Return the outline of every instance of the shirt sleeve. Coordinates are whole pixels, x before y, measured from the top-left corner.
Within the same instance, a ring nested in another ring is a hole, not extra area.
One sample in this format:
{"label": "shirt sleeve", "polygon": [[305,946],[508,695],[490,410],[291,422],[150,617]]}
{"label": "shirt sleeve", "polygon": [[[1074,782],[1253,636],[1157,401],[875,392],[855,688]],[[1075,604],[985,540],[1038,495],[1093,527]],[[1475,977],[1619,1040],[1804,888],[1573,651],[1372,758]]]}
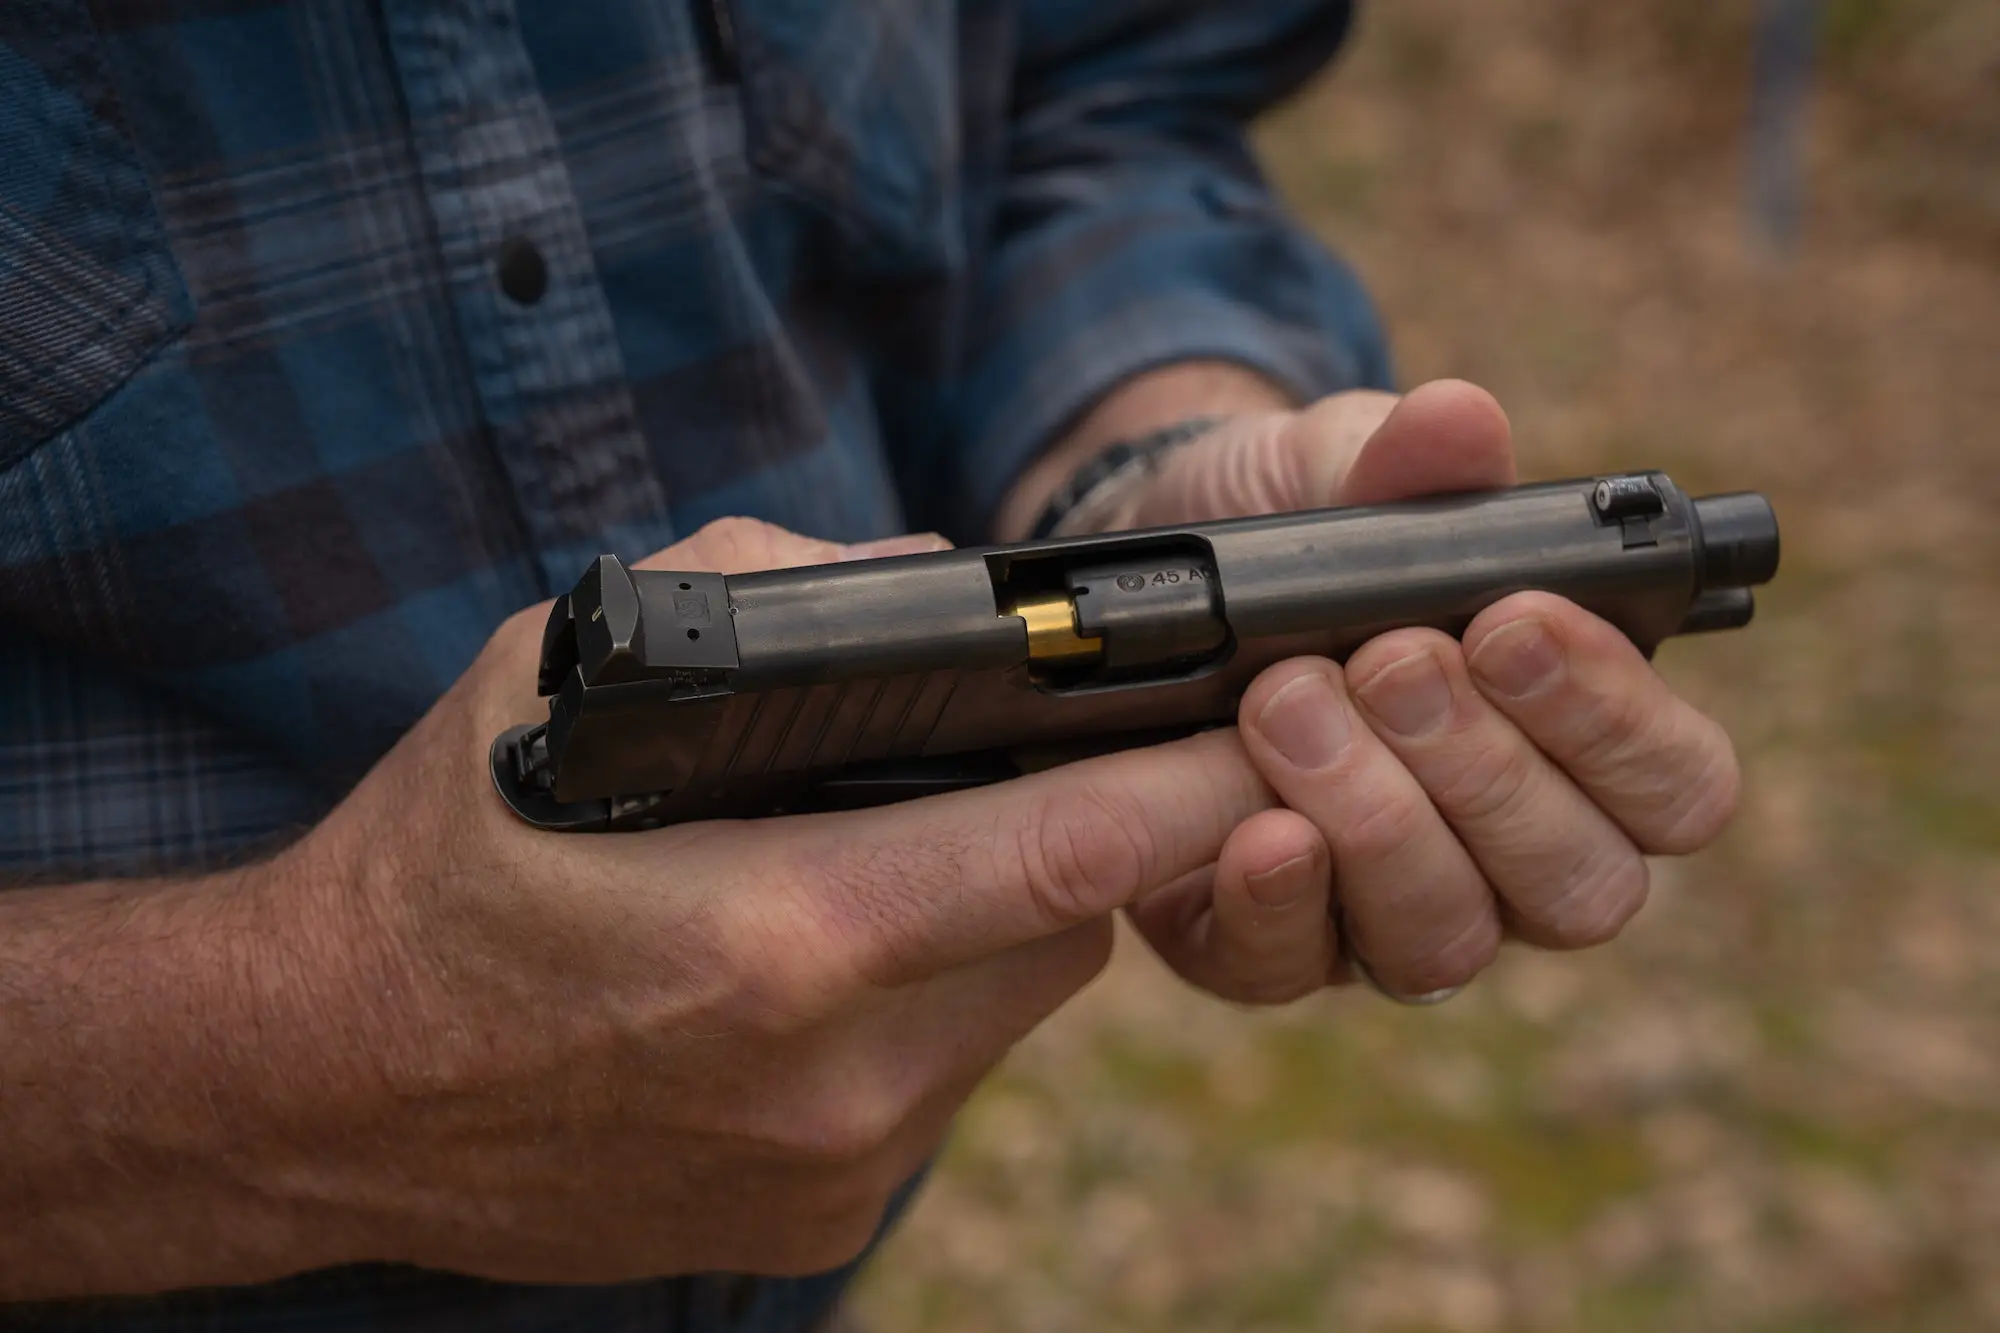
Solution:
{"label": "shirt sleeve", "polygon": [[1243,0],[1195,6],[1181,0],[1026,0],[1007,152],[990,244],[977,269],[966,355],[948,405],[952,526],[982,540],[1009,486],[1041,450],[1109,390],[1138,373],[1179,360],[1214,359],[1244,363],[1306,400],[1350,387],[1388,387],[1391,369],[1375,309],[1350,269],[1283,211],[1255,161],[1246,133],[1251,118],[1296,89],[1336,53],[1349,27],[1350,5],[1322,0]]}

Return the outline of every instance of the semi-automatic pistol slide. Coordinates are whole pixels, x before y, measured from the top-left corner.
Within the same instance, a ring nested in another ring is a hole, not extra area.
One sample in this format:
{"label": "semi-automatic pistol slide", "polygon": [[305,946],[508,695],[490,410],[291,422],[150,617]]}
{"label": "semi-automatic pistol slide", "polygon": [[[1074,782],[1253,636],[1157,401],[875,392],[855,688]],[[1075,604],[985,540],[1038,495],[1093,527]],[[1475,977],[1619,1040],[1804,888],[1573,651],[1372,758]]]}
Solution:
{"label": "semi-automatic pistol slide", "polygon": [[562,831],[627,831],[708,818],[738,818],[872,805],[1014,777],[1023,750],[1104,751],[1232,722],[1242,693],[1261,669],[1294,655],[1344,656],[1390,628],[1427,625],[1458,636],[1481,609],[1520,589],[1563,595],[1613,624],[1649,655],[1668,636],[1744,626],[1753,615],[1752,587],[1771,580],[1779,562],[1778,525],[1769,503],[1753,492],[1692,499],[1657,471],[1543,484],[1482,493],[743,574],[632,571],[607,554],[555,603],[543,637],[538,683],[548,719],[504,732],[491,746],[492,775],[506,804],[531,825]]}

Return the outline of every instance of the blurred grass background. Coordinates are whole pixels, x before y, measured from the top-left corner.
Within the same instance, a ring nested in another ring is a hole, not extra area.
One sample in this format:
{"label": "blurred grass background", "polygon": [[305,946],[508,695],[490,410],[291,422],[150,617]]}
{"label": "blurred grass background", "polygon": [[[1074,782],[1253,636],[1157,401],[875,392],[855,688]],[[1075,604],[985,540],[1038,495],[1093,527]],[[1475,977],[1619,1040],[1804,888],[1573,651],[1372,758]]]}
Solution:
{"label": "blurred grass background", "polygon": [[1785,567],[1750,632],[1669,646],[1660,667],[1737,736],[1749,779],[1742,819],[1711,854],[1659,868],[1653,901],[1623,941],[1585,957],[1511,952],[1466,994],[1436,1011],[1402,1012],[1362,994],[1330,995],[1279,1013],[1241,1013],[1189,994],[1128,939],[1106,977],[1023,1047],[967,1112],[939,1176],[864,1284],[860,1309],[881,1333],[1104,1330],[1582,1331],[1816,1333],[2000,1329],[2000,65],[2000,5],[1990,0],[1827,0],[1805,144],[1805,226],[1789,263],[1759,248],[1744,213],[1753,6],[1583,0],[1398,0],[1366,7],[1343,63],[1261,129],[1267,160],[1287,196],[1363,274],[1385,309],[1405,383],[1451,374],[1488,385],[1510,409],[1527,478],[1659,465],[1693,486],[1764,489],[1785,523]]}

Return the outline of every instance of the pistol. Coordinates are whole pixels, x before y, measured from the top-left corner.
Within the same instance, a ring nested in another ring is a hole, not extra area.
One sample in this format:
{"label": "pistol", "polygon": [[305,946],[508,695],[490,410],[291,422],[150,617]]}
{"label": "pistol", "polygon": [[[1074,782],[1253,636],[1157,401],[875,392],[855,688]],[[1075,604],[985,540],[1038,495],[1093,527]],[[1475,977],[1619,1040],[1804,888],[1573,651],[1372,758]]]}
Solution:
{"label": "pistol", "polygon": [[1261,669],[1300,654],[1339,659],[1391,628],[1425,625],[1458,636],[1481,609],[1518,590],[1539,589],[1568,598],[1617,627],[1649,657],[1667,637],[1745,626],[1754,614],[1753,588],[1774,578],[1780,557],[1777,519],[1765,497],[1747,491],[1692,499],[1662,472],[1637,472],[1406,501],[732,575],[632,570],[604,555],[554,604],[543,635],[537,683],[548,718],[504,731],[491,745],[491,774],[505,803],[528,824],[554,831],[627,831],[683,822],[865,807],[1017,777],[1037,754],[1069,757],[1144,744],[1233,721],[1242,694]]}

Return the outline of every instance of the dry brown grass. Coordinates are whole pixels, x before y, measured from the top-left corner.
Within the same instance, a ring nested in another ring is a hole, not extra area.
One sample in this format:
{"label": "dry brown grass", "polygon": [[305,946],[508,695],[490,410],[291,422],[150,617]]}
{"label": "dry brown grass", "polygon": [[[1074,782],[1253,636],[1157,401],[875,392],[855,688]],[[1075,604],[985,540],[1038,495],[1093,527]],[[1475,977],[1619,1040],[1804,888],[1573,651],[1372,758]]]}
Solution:
{"label": "dry brown grass", "polygon": [[968,1112],[940,1175],[866,1284],[863,1308],[881,1330],[1692,1330],[1782,1333],[2000,1328],[2000,7],[1987,0],[1838,0],[1812,114],[1807,233],[1794,263],[1776,264],[1749,245],[1741,205],[1749,7],[1556,0],[1401,0],[1371,7],[1345,64],[1265,128],[1268,157],[1288,196],[1365,274],[1390,319],[1405,380],[1457,374],[1490,386],[1511,409],[1527,476],[1658,464],[1695,486],[1765,489],[1786,524],[1785,568],[1750,632],[1671,646],[1661,667],[1732,727],[1747,761],[1747,810],[1722,847],[1659,873],[1654,903],[1622,942],[1584,958],[1512,953],[1469,993],[1439,1010],[1405,1014],[1363,996],[1331,996],[1279,1014],[1240,1014],[1189,995],[1132,947],[1100,984],[1024,1046]]}

